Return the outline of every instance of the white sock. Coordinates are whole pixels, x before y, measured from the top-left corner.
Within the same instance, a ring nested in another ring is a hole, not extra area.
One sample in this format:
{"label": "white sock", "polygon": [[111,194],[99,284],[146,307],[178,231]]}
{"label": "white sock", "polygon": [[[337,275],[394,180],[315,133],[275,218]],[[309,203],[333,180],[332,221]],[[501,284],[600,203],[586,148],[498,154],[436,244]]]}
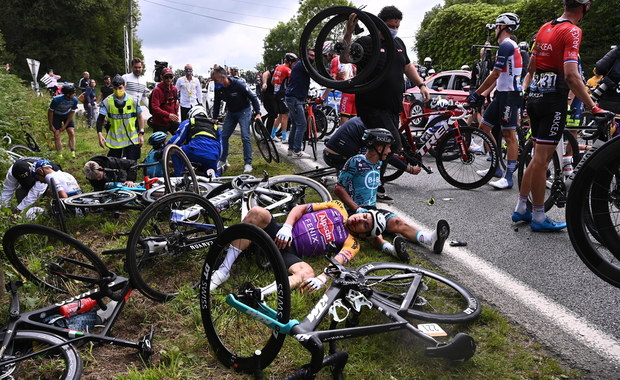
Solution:
{"label": "white sock", "polygon": [[382,251],[392,255],[395,256],[396,256],[396,252],[395,248],[391,243],[387,242],[383,242],[382,247],[381,246]]}
{"label": "white sock", "polygon": [[238,248],[234,246],[230,245],[228,249],[224,261],[220,266],[218,269],[224,276],[228,275],[229,272],[232,266],[242,251]]}
{"label": "white sock", "polygon": [[437,234],[436,231],[429,231],[419,230],[416,235],[416,241],[423,244],[430,246],[432,246],[434,242],[437,238]]}
{"label": "white sock", "polygon": [[524,215],[527,211],[527,204],[528,196],[525,196],[520,194],[518,198],[518,202],[517,203],[514,211],[518,213]]}

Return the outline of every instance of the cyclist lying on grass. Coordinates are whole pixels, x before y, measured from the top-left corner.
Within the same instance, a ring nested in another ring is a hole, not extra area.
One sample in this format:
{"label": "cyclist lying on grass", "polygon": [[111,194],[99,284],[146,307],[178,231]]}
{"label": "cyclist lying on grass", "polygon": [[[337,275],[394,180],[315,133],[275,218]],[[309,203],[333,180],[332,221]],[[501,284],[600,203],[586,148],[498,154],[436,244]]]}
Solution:
{"label": "cyclist lying on grass", "polygon": [[[122,182],[124,186],[135,187],[134,183],[137,176],[136,161],[132,160],[101,155],[93,156],[85,165],[83,169],[85,176],[93,187],[93,191],[104,191],[106,182]],[[114,173],[105,171],[105,169],[116,169],[119,171]]]}
{"label": "cyclist lying on grass", "polygon": [[380,170],[382,163],[390,153],[393,140],[392,134],[388,130],[381,128],[365,130],[362,140],[368,149],[365,155],[359,154],[350,158],[339,173],[338,182],[335,186],[334,190],[336,194],[343,202],[350,213],[365,213],[371,210],[377,210],[385,217],[387,225],[385,231],[398,235],[394,238],[393,245],[383,239],[381,235],[371,241],[374,246],[404,261],[409,261],[407,250],[407,242],[418,242],[430,246],[437,255],[442,252],[444,244],[449,235],[450,229],[446,220],[438,220],[436,231],[426,231],[408,224],[391,211],[376,208],[377,194],[377,189],[380,183]]}
{"label": "cyclist lying on grass", "polygon": [[[267,210],[261,207],[253,207],[244,218],[242,222],[256,225],[266,231],[274,240],[282,255],[285,265],[288,269],[290,287],[295,288],[301,286],[301,291],[312,290],[317,290],[323,287],[327,281],[327,277],[324,273],[315,277],[312,267],[301,259],[305,257],[322,255],[331,251],[338,250],[334,259],[343,265],[353,259],[360,249],[358,238],[374,238],[380,235],[385,228],[385,217],[377,211],[370,211],[363,213],[358,213],[348,216],[344,206],[339,200],[320,203],[299,205],[292,209],[284,224],[277,222]],[[230,269],[237,258],[250,242],[246,241],[239,244],[230,244],[225,261],[212,275],[211,290],[215,289],[228,279]],[[277,289],[263,289],[263,294],[269,294]]]}

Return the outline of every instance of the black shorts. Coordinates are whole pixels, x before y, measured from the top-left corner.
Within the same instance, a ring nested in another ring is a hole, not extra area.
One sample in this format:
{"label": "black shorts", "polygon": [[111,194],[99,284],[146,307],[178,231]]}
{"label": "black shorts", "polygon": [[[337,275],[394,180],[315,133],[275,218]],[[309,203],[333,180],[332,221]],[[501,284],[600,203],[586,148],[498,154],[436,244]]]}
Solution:
{"label": "black shorts", "polygon": [[343,156],[338,154],[331,153],[324,149],[323,152],[323,158],[326,164],[331,167],[337,169],[338,171],[342,170],[342,169],[348,158],[348,157]]}
{"label": "black shorts", "polygon": [[530,120],[530,124],[532,132],[532,136],[538,144],[557,145],[561,138],[566,124],[568,91],[560,92],[538,96],[531,94],[528,99],[527,110]]}
{"label": "black shorts", "polygon": [[[53,116],[52,125],[56,130],[60,130],[62,127],[63,123],[67,120],[68,116],[69,115],[58,115],[54,114]],[[67,128],[74,128],[74,125],[73,118],[69,124],[68,124]]]}
{"label": "black shorts", "polygon": [[[293,244],[290,246],[280,250],[281,255],[283,259],[285,265],[287,269],[293,265],[297,263],[303,261],[297,256],[293,241]],[[272,217],[270,223],[263,230],[274,240],[281,227],[282,229],[283,223],[278,222]]]}
{"label": "black shorts", "polygon": [[280,98],[277,94],[276,96],[275,103],[275,111],[279,114],[288,114],[289,112],[289,110],[284,101],[284,98]]}
{"label": "black shorts", "polygon": [[521,95],[518,91],[501,92],[497,91],[494,99],[486,109],[483,116],[483,123],[489,127],[493,128],[499,125],[502,130],[516,130],[518,120],[519,110],[523,103]]}
{"label": "black shorts", "polygon": [[386,110],[372,107],[365,106],[357,109],[357,114],[362,120],[367,129],[385,128],[391,132],[395,141],[394,142],[391,147],[392,152],[399,152],[402,145],[401,142],[401,138],[398,130],[399,126],[399,114],[393,114]]}
{"label": "black shorts", "polygon": [[262,99],[263,105],[268,114],[276,114],[278,109],[277,108],[275,96],[272,92],[271,94],[266,91],[262,94]]}

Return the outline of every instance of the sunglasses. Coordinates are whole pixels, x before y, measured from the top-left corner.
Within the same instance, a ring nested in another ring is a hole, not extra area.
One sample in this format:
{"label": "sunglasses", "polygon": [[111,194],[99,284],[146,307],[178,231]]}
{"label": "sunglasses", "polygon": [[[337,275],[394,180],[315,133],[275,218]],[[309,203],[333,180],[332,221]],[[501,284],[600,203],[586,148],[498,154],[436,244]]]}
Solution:
{"label": "sunglasses", "polygon": [[165,77],[164,75],[164,79],[173,79],[174,76],[170,75],[166,75]]}

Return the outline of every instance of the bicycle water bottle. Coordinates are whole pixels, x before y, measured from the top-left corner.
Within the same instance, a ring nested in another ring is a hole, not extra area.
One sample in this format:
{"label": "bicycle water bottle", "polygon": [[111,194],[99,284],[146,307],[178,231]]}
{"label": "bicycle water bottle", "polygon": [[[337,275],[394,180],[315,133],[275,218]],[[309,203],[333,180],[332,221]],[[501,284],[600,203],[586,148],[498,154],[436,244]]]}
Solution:
{"label": "bicycle water bottle", "polygon": [[97,304],[96,300],[89,298],[85,298],[74,302],[64,305],[60,307],[59,311],[62,316],[66,318],[70,318],[78,314],[85,313],[93,309]]}
{"label": "bicycle water bottle", "polygon": [[573,172],[573,166],[572,164],[573,160],[573,156],[571,155],[564,155],[562,161],[563,172],[564,176],[570,176]]}

